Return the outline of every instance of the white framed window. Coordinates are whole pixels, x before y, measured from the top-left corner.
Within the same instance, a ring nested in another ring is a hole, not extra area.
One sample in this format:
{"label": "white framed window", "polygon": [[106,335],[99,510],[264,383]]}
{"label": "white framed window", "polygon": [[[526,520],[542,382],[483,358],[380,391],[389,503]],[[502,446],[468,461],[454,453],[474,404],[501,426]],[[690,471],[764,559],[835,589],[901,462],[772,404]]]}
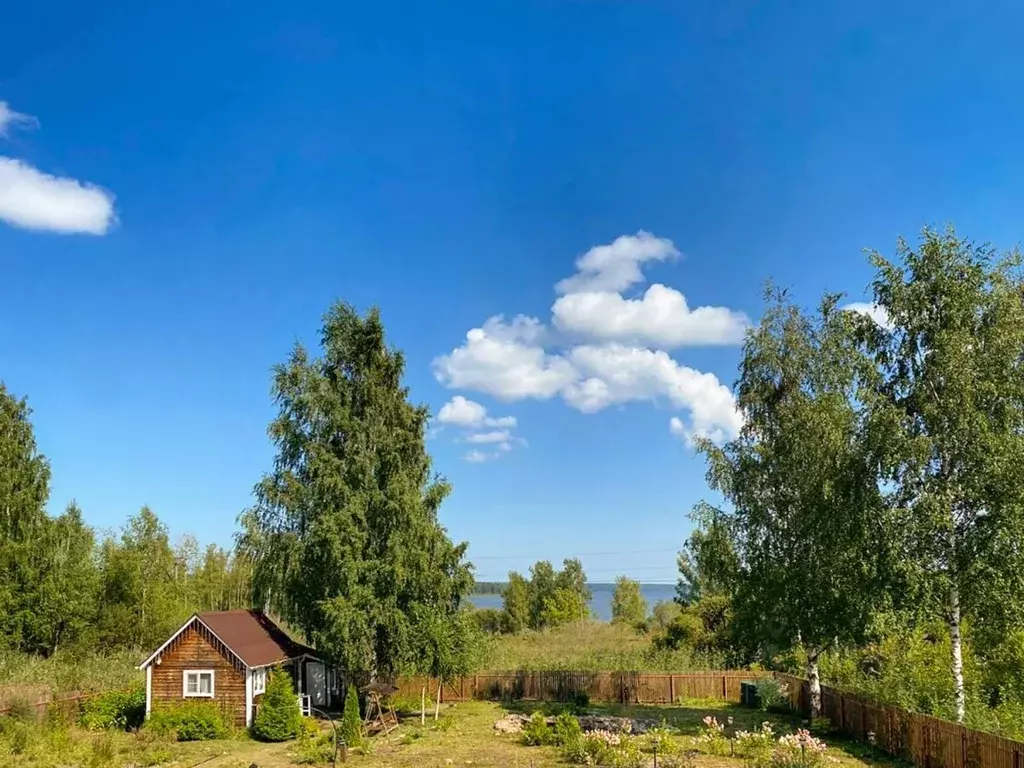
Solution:
{"label": "white framed window", "polygon": [[258,668],[253,671],[253,681],[252,686],[254,695],[264,693],[266,689],[267,672],[266,668]]}
{"label": "white framed window", "polygon": [[183,673],[183,697],[188,698],[214,698],[214,679],[215,675],[213,670],[185,670]]}

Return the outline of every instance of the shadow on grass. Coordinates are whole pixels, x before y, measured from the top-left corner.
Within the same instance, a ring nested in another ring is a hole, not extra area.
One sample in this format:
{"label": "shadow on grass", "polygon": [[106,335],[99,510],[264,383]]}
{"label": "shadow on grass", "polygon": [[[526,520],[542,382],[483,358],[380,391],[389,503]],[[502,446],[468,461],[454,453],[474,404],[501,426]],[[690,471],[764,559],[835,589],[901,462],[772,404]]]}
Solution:
{"label": "shadow on grass", "polygon": [[[595,703],[583,708],[564,703],[525,701],[506,701],[501,704],[506,711],[530,715],[537,711],[550,716],[567,711],[575,714],[622,717],[670,726],[686,736],[696,736],[702,731],[704,717],[711,716],[724,725],[726,736],[731,739],[737,731],[757,731],[765,721],[770,722],[775,733],[782,734],[809,727],[807,721],[794,713],[784,712],[768,712],[718,700],[684,700],[675,705],[615,704]],[[818,736],[831,747],[842,752],[850,758],[872,766],[884,766],[888,768],[905,768],[912,764],[902,759],[888,755],[866,744],[850,740],[836,733]]]}

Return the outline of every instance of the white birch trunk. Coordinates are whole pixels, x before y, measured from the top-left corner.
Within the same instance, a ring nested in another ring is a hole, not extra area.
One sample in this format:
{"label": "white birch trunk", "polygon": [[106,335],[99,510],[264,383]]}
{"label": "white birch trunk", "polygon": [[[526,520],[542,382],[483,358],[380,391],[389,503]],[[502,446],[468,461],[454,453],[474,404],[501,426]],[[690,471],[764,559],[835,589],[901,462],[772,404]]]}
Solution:
{"label": "white birch trunk", "polygon": [[951,589],[949,622],[951,635],[952,660],[952,671],[954,683],[954,703],[956,720],[959,724],[965,720],[965,693],[963,671],[960,599],[958,587],[954,584]]}
{"label": "white birch trunk", "polygon": [[421,725],[425,725],[425,705],[426,685],[424,684],[421,691]]}
{"label": "white birch trunk", "polygon": [[437,721],[439,716],[439,709],[442,691],[442,687],[443,683],[439,680],[437,695],[435,702],[434,720]]}
{"label": "white birch trunk", "polygon": [[812,718],[816,718],[821,716],[822,708],[822,701],[820,679],[818,660],[818,653],[808,654],[806,673],[809,683],[810,707],[810,713]]}

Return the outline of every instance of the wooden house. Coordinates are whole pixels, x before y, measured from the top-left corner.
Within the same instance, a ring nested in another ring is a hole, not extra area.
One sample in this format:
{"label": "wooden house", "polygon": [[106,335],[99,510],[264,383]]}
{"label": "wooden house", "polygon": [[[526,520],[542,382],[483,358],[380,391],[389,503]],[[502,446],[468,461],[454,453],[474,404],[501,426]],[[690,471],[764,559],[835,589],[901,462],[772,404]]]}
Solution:
{"label": "wooden house", "polygon": [[239,726],[249,726],[265,690],[269,670],[280,669],[289,672],[303,708],[329,708],[340,690],[338,678],[310,648],[295,641],[262,612],[253,610],[196,613],[138,667],[146,672],[146,714],[173,703],[189,701],[213,701],[220,706],[226,718]]}

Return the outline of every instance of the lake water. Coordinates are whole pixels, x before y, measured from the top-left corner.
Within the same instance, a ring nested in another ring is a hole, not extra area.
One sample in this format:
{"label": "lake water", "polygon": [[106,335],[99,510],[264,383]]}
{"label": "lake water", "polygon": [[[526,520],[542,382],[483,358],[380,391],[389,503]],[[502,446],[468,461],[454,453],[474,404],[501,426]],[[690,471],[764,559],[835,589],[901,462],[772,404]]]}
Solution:
{"label": "lake water", "polygon": [[[615,584],[589,584],[592,596],[589,606],[599,620],[611,621],[611,602]],[[671,601],[675,596],[675,584],[641,584],[641,591],[648,604],[649,611],[657,601]],[[470,601],[476,608],[502,608],[502,596],[498,594],[484,594],[469,596]]]}

